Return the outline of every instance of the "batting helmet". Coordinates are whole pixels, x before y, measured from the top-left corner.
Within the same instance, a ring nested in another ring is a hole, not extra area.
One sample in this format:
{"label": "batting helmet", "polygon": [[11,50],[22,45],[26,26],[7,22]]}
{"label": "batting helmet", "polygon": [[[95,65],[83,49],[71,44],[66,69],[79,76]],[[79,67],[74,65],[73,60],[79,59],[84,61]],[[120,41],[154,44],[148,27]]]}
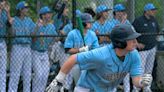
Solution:
{"label": "batting helmet", "polygon": [[126,41],[128,40],[135,39],[141,35],[142,34],[137,33],[132,25],[122,24],[115,26],[112,31],[110,35],[111,40],[114,47],[115,48],[122,48],[122,49],[126,48],[127,44]]}
{"label": "batting helmet", "polygon": [[42,7],[39,11],[39,15],[48,13],[52,13],[52,12],[48,6],[44,6],[46,7]]}
{"label": "batting helmet", "polygon": [[91,15],[87,13],[83,13],[82,15],[81,13],[81,18],[83,23],[89,23],[94,22],[94,21]]}
{"label": "batting helmet", "polygon": [[81,15],[81,11],[78,9],[74,12],[76,12],[76,16],[80,16]]}

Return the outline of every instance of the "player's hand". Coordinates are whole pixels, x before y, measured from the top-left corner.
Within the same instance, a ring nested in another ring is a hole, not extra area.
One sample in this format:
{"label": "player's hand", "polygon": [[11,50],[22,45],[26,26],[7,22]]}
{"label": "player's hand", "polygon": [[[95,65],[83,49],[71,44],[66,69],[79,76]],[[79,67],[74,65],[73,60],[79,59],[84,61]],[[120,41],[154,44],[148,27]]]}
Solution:
{"label": "player's hand", "polygon": [[150,86],[152,82],[153,79],[151,74],[144,74],[142,77],[141,84],[145,87],[146,86]]}
{"label": "player's hand", "polygon": [[54,79],[46,89],[46,92],[61,92],[62,88],[62,85],[64,84],[60,83],[57,79]]}
{"label": "player's hand", "polygon": [[43,25],[43,20],[42,19],[38,19],[37,22],[37,26],[39,27]]}
{"label": "player's hand", "polygon": [[138,43],[137,46],[138,49],[140,50],[145,48],[145,45],[141,43]]}
{"label": "player's hand", "polygon": [[84,52],[89,51],[89,47],[88,46],[84,46],[80,48],[79,47],[79,52]]}

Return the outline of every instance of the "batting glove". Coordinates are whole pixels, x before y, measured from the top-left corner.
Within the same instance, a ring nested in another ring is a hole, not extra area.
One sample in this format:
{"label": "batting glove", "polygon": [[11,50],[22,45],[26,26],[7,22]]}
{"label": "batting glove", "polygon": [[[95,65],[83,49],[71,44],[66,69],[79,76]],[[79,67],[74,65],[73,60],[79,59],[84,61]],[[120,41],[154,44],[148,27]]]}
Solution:
{"label": "batting glove", "polygon": [[152,82],[153,79],[151,74],[144,74],[142,77],[140,84],[144,86],[142,87],[149,86],[150,86]]}
{"label": "batting glove", "polygon": [[57,81],[59,80],[55,79],[51,82],[51,84],[46,88],[46,92],[60,92],[61,89],[63,84]]}
{"label": "batting glove", "polygon": [[79,47],[79,52],[84,52],[89,51],[89,47],[88,46],[84,46],[80,48]]}
{"label": "batting glove", "polygon": [[62,90],[63,84],[66,76],[67,75],[61,72],[59,72],[59,73],[56,77],[50,84],[46,89],[46,92],[62,92]]}

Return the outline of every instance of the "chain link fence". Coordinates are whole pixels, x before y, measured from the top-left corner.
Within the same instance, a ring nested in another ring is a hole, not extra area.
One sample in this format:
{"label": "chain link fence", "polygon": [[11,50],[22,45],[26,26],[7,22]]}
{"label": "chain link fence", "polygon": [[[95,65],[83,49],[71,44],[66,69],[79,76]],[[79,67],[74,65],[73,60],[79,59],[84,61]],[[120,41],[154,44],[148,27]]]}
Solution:
{"label": "chain link fence", "polygon": [[[52,17],[52,21],[46,26],[41,26],[36,29],[37,22],[33,22],[31,18],[26,18],[22,20],[18,17],[13,17],[17,20],[12,23],[13,24],[8,23],[8,19],[7,14],[1,7],[0,14],[0,85],[0,92],[7,92],[3,90],[15,91],[18,90],[19,92],[23,92],[23,90],[33,90],[33,92],[44,92],[45,87],[50,83],[59,71],[60,67],[69,56],[69,55],[65,53],[64,46],[64,42],[67,35],[75,26],[76,16],[75,10],[78,9],[82,12],[87,12],[93,15],[94,20],[98,22],[96,8],[101,5],[105,5],[112,10],[109,10],[107,20],[111,21],[114,17],[113,10],[115,5],[120,3],[124,5],[126,9],[128,23],[133,24],[134,20],[139,16],[143,15],[144,11],[144,5],[151,2],[158,8],[156,18],[158,21],[160,28],[159,32],[145,33],[141,32],[143,35],[148,36],[152,42],[153,37],[158,38],[158,43],[156,44],[157,48],[155,59],[154,66],[152,74],[154,79],[151,88],[153,92],[164,92],[164,81],[163,77],[164,75],[163,70],[164,70],[163,66],[164,56],[164,31],[162,30],[164,26],[163,20],[164,18],[163,13],[164,15],[163,5],[164,1],[162,0],[150,1],[152,0],[93,0],[70,0],[68,4],[66,3],[65,7],[70,10],[62,11],[55,10]],[[104,28],[97,28],[100,30],[105,31],[106,29],[110,31],[116,25],[112,24]],[[105,34],[100,32],[97,36],[100,42],[101,37],[105,38],[109,34]],[[33,15],[34,20],[38,20],[39,12],[40,8],[35,11],[36,12],[32,11],[37,14],[36,19]],[[119,86],[117,91],[123,92],[124,87]],[[39,3],[37,3],[37,7],[42,7],[40,3],[43,1],[39,1]],[[61,14],[66,11],[66,17]],[[53,5],[49,3],[49,7],[53,7]],[[141,57],[145,58],[144,53]],[[132,85],[128,88],[132,89]],[[96,32],[94,28],[91,29]],[[63,4],[61,0],[61,6]],[[15,12],[14,10],[9,12]],[[90,10],[85,9],[89,8]]]}

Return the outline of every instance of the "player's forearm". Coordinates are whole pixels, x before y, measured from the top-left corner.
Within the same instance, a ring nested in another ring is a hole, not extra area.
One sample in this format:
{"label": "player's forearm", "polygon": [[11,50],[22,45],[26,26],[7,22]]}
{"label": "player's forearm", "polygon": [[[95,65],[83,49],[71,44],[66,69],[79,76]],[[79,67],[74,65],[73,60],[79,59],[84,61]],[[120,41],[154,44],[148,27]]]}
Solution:
{"label": "player's forearm", "polygon": [[[61,68],[58,74],[55,78],[50,85],[50,88],[52,85],[53,87],[56,82],[64,83],[66,76],[72,68],[76,63],[76,55],[73,55],[69,57],[67,61],[65,61],[65,62]],[[55,82],[55,83],[54,84],[54,82]]]}
{"label": "player's forearm", "polygon": [[67,53],[71,54],[75,54],[79,52],[79,49],[77,48],[73,48],[69,49]]}
{"label": "player's forearm", "polygon": [[69,72],[76,63],[76,55],[72,55],[68,58],[67,62],[66,60],[65,62],[62,67],[61,66],[60,72],[62,72],[66,74],[70,73]]}

